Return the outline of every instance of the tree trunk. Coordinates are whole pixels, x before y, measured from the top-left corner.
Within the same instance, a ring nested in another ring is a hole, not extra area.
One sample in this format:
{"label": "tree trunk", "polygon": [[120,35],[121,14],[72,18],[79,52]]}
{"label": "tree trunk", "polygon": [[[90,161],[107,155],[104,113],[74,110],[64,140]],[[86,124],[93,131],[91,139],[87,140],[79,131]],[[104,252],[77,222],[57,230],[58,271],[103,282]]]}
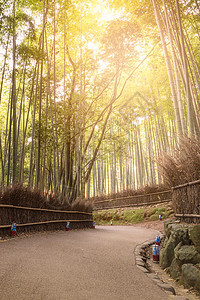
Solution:
{"label": "tree trunk", "polygon": [[15,16],[15,0],[13,2],[13,65],[12,84],[12,96],[13,116],[13,146],[13,168],[12,181],[13,185],[15,185],[17,178],[16,179],[17,163],[17,146],[16,142],[17,134],[17,127],[16,108],[16,104],[17,106],[16,99],[17,101],[16,96],[16,62],[16,26],[15,21],[16,23]]}
{"label": "tree trunk", "polygon": [[194,128],[192,116],[192,99],[190,91],[189,79],[189,75],[188,70],[186,53],[185,48],[184,37],[182,27],[180,14],[180,10],[178,0],[176,0],[176,5],[178,20],[179,25],[180,35],[182,50],[182,56],[184,71],[184,75],[186,87],[186,93],[187,107],[188,117],[189,133],[191,136],[194,135]]}
{"label": "tree trunk", "polygon": [[171,63],[166,44],[166,41],[164,36],[160,18],[158,9],[158,5],[156,0],[151,0],[154,8],[154,12],[160,35],[162,43],[165,58],[168,74],[173,100],[176,118],[177,126],[179,135],[182,136],[183,132],[182,131],[180,115],[177,98],[174,82],[175,82],[173,75]]}

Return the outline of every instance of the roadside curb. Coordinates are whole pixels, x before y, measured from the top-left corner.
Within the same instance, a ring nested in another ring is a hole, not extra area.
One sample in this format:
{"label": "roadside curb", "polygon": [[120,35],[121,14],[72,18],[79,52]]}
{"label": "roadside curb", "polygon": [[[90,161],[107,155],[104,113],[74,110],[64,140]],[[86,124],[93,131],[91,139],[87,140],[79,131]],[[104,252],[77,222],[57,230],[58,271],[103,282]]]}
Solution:
{"label": "roadside curb", "polygon": [[[147,262],[147,261],[149,258],[147,255],[147,251],[154,243],[155,245],[155,239],[151,239],[153,240],[148,240],[141,244],[136,246],[135,251],[135,263],[139,270],[140,269],[142,271],[156,284],[170,296],[170,299],[183,300],[188,300],[190,299],[181,296],[177,296],[175,290],[172,286],[167,283],[163,282],[156,273],[151,272],[151,270]],[[160,233],[161,242],[164,239],[165,235]]]}

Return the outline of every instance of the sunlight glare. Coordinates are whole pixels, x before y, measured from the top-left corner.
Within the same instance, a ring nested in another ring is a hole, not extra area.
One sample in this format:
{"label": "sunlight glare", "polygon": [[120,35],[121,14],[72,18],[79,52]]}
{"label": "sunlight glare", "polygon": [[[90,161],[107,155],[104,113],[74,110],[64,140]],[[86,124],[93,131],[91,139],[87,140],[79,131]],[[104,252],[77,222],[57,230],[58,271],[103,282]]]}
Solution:
{"label": "sunlight glare", "polygon": [[96,50],[96,52],[99,48],[98,44],[91,41],[90,40],[87,44],[88,49],[92,50]]}
{"label": "sunlight glare", "polygon": [[102,71],[106,69],[108,67],[109,63],[103,60],[99,60],[99,69]]}
{"label": "sunlight glare", "polygon": [[122,15],[122,10],[115,11],[115,10],[110,8],[106,2],[107,1],[101,2],[103,1],[99,1],[99,3],[95,6],[92,9],[93,13],[97,16],[98,22],[99,23],[101,24],[107,22],[112,21],[112,20],[120,18]]}

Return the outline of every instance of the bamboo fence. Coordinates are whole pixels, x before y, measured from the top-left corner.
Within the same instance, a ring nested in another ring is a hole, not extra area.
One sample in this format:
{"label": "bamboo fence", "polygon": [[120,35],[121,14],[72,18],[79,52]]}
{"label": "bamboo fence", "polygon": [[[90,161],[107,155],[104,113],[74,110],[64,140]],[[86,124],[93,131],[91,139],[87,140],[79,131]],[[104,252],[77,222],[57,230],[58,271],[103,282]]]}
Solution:
{"label": "bamboo fence", "polygon": [[172,201],[175,212],[175,217],[180,220],[187,223],[195,223],[200,224],[200,180],[195,181],[180,185],[172,188]]}
{"label": "bamboo fence", "polygon": [[32,231],[53,230],[58,230],[66,228],[66,223],[70,222],[70,229],[81,228],[92,228],[93,220],[92,213],[76,211],[51,210],[47,209],[33,208],[0,204],[0,236],[9,235],[11,228],[11,223],[16,221],[17,227],[17,232],[28,232]]}
{"label": "bamboo fence", "polygon": [[172,200],[172,193],[171,189],[166,191],[165,191],[140,195],[139,195],[124,197],[109,199],[107,199],[99,201],[95,201],[94,204],[94,210],[99,210],[116,208],[131,207],[148,205],[169,202]]}

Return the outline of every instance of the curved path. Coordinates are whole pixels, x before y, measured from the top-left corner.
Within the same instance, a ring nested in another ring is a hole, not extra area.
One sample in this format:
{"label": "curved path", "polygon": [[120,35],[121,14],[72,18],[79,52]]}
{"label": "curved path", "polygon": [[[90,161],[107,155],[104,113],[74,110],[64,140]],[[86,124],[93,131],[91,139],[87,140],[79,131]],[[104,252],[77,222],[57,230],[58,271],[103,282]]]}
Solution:
{"label": "curved path", "polygon": [[4,242],[0,242],[0,300],[7,300],[101,300],[154,299],[164,300],[170,298],[158,286],[141,271],[135,266],[134,251],[135,246],[156,236],[158,231],[130,226],[98,226],[94,229],[64,232],[42,233],[34,234],[28,237],[20,237]]}

